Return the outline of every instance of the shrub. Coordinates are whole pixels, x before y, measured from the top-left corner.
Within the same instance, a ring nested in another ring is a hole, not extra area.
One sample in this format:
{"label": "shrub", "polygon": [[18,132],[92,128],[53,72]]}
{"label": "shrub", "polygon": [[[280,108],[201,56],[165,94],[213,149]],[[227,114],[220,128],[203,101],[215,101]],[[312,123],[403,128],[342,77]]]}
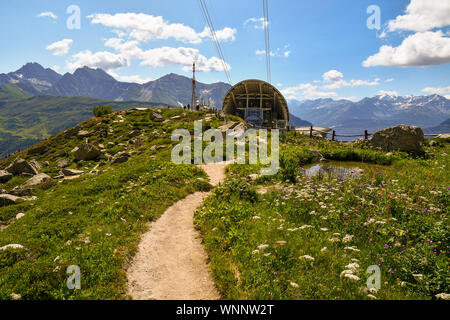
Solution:
{"label": "shrub", "polygon": [[113,111],[112,107],[106,105],[104,106],[97,106],[93,108],[93,113],[96,117],[100,117],[104,116],[113,112]]}

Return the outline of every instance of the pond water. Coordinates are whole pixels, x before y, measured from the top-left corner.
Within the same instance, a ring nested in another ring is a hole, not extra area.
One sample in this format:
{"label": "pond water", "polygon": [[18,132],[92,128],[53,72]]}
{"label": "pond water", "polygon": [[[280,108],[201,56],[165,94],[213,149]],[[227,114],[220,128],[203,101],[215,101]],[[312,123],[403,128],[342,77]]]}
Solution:
{"label": "pond water", "polygon": [[344,179],[353,178],[357,179],[366,173],[373,174],[378,172],[382,172],[388,170],[392,170],[392,167],[366,163],[356,162],[330,161],[326,162],[317,163],[309,165],[303,167],[304,173],[306,176],[311,177],[316,176],[320,174],[325,175],[332,175]]}

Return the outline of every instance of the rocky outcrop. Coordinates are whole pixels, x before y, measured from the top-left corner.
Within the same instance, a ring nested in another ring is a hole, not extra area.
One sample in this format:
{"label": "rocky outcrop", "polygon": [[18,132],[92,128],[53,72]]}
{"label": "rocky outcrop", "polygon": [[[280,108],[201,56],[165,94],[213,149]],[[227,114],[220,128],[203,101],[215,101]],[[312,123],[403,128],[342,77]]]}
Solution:
{"label": "rocky outcrop", "polygon": [[19,197],[8,194],[0,194],[0,207],[12,205],[19,203],[23,199]]}
{"label": "rocky outcrop", "polygon": [[33,194],[34,190],[33,188],[22,188],[18,186],[18,187],[13,188],[9,193],[10,194],[19,197],[30,196]]}
{"label": "rocky outcrop", "polygon": [[13,176],[11,173],[5,170],[0,170],[0,183],[5,183],[9,181]]}
{"label": "rocky outcrop", "polygon": [[14,175],[20,175],[24,173],[34,175],[38,174],[38,170],[31,164],[25,160],[20,158],[18,158],[6,168],[7,169],[5,170]]}
{"label": "rocky outcrop", "polygon": [[123,154],[120,154],[115,158],[112,160],[112,164],[118,164],[123,163],[128,161],[131,156],[130,155],[126,153],[121,153]]}
{"label": "rocky outcrop", "polygon": [[86,161],[93,160],[99,157],[101,154],[100,150],[95,146],[91,144],[81,144],[74,153],[75,159],[79,161]]}
{"label": "rocky outcrop", "polygon": [[151,120],[157,122],[162,122],[164,120],[160,112],[156,111],[151,114]]}
{"label": "rocky outcrop", "polygon": [[46,145],[39,145],[41,146],[34,147],[30,149],[29,149],[27,153],[30,155],[40,155],[46,153],[50,148]]}
{"label": "rocky outcrop", "polygon": [[61,172],[64,176],[75,176],[80,175],[84,173],[84,171],[72,169],[62,169]]}
{"label": "rocky outcrop", "polygon": [[81,130],[77,133],[77,137],[82,138],[89,137],[90,135],[91,134],[87,131],[85,130]]}
{"label": "rocky outcrop", "polygon": [[20,188],[24,189],[25,188],[35,186],[52,180],[51,177],[45,174],[41,173],[34,176],[21,185]]}
{"label": "rocky outcrop", "polygon": [[58,168],[65,168],[71,165],[72,161],[71,159],[67,158],[63,159],[58,160],[56,164]]}
{"label": "rocky outcrop", "polygon": [[413,126],[402,125],[398,125],[398,126],[387,128],[380,131],[376,132],[370,140],[370,145],[376,148],[380,148],[385,151],[393,151],[416,152],[421,149],[421,144],[424,138],[424,134],[421,128]]}

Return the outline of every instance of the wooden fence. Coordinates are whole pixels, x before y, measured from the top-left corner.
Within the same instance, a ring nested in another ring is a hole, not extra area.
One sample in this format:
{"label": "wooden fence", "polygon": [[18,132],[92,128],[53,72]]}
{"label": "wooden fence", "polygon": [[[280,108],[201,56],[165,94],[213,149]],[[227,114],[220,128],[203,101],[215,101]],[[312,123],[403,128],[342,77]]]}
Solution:
{"label": "wooden fence", "polygon": [[[308,129],[303,129],[297,130],[295,131],[305,132],[309,132],[309,137],[312,138],[314,134],[314,132],[319,132],[322,136],[326,137],[331,134],[331,141],[335,141],[336,137],[364,137],[365,140],[369,139],[369,137],[374,135],[374,133],[369,133],[366,129],[363,134],[337,134],[335,130],[332,130],[326,131],[314,129],[313,125]],[[439,136],[439,134],[424,134],[425,137],[435,137]]]}

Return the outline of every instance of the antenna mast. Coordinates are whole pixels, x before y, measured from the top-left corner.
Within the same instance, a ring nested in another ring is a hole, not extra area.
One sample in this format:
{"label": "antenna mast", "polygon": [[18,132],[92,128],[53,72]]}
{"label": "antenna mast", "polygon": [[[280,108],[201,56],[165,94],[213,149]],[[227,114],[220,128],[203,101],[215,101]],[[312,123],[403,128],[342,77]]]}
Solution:
{"label": "antenna mast", "polygon": [[191,106],[192,110],[195,110],[196,102],[196,86],[195,69],[195,60],[193,63],[193,71],[192,88],[192,104]]}

